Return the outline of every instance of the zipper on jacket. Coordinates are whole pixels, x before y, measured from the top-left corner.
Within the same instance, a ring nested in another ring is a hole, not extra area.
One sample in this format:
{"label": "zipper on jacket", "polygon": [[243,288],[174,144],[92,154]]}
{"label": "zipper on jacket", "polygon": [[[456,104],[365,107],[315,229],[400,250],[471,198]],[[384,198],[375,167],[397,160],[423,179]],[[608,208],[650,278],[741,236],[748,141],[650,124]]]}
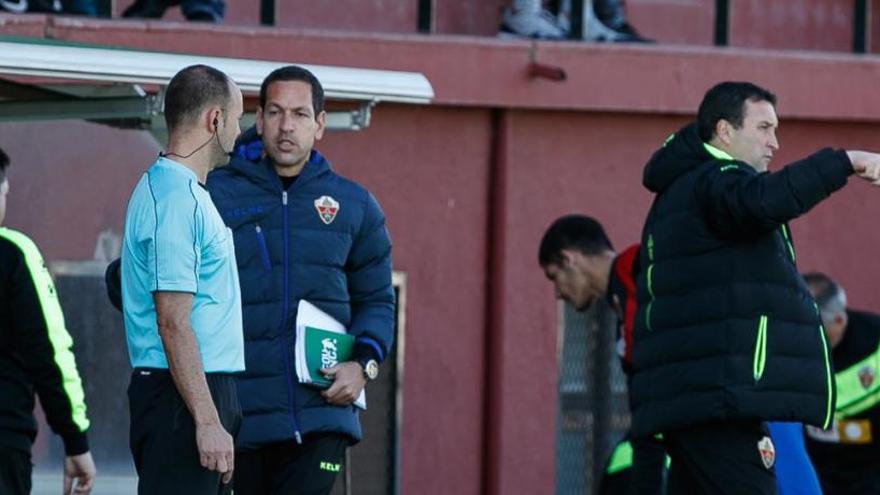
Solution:
{"label": "zipper on jacket", "polygon": [[821,428],[826,430],[830,427],[833,416],[833,410],[834,404],[832,400],[833,373],[828,351],[828,344],[826,340],[824,328],[823,324],[821,322],[821,316],[818,306],[814,301],[814,307],[818,318],[820,318],[819,333],[822,345],[825,366],[827,395],[826,412],[825,419]]}
{"label": "zipper on jacket", "polygon": [[761,315],[759,322],[753,354],[753,377],[756,382],[762,378],[764,372],[766,361],[766,351],[767,331],[768,317],[765,315]]}
{"label": "zipper on jacket", "polygon": [[655,298],[653,290],[653,270],[654,248],[654,243],[653,236],[651,233],[648,237],[647,245],[649,262],[646,275],[647,281],[647,288],[650,299],[646,308],[645,320],[648,331],[652,331],[651,316],[652,306]]}
{"label": "zipper on jacket", "polygon": [[260,251],[261,259],[265,270],[270,272],[271,268],[271,264],[268,252],[268,250],[264,234],[259,224],[256,224],[255,228],[255,232]]}
{"label": "zipper on jacket", "polygon": [[791,258],[792,262],[796,262],[796,255],[788,231],[786,224],[782,224],[780,227],[785,243],[788,249],[789,254]]}
{"label": "zipper on jacket", "polygon": [[[282,191],[283,233],[283,247],[284,251],[283,266],[283,314],[282,325],[286,324],[289,313],[289,237],[288,214],[288,196],[287,191]],[[302,444],[302,438],[295,415],[295,405],[294,386],[291,375],[290,356],[289,356],[287,343],[289,339],[286,328],[282,328],[282,337],[285,344],[283,352],[285,367],[285,376],[288,388],[289,400],[289,412],[292,423],[294,436],[297,444]],[[292,331],[290,335],[296,335]]]}

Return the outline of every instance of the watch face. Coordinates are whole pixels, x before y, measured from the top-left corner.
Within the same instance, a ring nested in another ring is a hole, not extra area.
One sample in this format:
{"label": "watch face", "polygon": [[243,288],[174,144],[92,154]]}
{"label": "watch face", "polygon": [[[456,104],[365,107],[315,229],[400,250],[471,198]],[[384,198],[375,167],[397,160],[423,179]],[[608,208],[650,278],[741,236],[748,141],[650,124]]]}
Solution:
{"label": "watch face", "polygon": [[377,361],[370,359],[366,364],[364,368],[364,372],[366,376],[369,380],[374,380],[378,377],[379,367]]}

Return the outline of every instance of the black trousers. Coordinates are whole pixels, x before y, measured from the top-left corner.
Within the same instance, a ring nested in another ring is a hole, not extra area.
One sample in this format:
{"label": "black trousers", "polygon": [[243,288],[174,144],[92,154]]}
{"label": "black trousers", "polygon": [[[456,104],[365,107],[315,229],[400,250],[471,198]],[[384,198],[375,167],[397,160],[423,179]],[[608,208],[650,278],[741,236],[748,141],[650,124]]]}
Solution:
{"label": "black trousers", "polygon": [[271,444],[256,450],[244,450],[236,452],[236,467],[234,479],[235,495],[327,495],[332,490],[337,473],[341,470],[345,449],[350,444],[346,435],[326,433],[306,435],[301,445],[289,441]]}
{"label": "black trousers", "polygon": [[0,494],[7,495],[29,495],[31,491],[32,483],[31,479],[32,471],[31,457],[29,453],[16,449],[3,446],[0,446]]}
{"label": "black trousers", "polygon": [[668,489],[669,495],[777,495],[777,485],[774,468],[775,450],[765,425],[757,421],[744,422],[720,422],[704,424],[664,434],[667,451],[671,458]]}
{"label": "black trousers", "polygon": [[[167,370],[134,369],[128,391],[131,418],[130,437],[130,447],[139,478],[138,485],[138,495],[162,494],[213,495],[231,492],[231,485],[221,485],[219,472],[209,470],[201,466],[195,436],[195,423]],[[238,400],[235,379],[233,375],[208,373],[205,377],[222,425],[234,437],[237,433],[241,419],[241,410]]]}

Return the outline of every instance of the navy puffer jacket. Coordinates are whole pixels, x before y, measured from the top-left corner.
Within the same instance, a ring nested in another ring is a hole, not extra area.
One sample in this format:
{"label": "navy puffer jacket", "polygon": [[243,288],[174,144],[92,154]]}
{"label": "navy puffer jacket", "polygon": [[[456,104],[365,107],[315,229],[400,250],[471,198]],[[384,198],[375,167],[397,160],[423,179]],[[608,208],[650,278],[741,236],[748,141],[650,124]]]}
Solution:
{"label": "navy puffer jacket", "polygon": [[211,172],[206,185],[224,221],[233,231],[241,285],[245,341],[246,370],[239,380],[239,394],[244,416],[236,447],[249,449],[315,432],[342,432],[355,442],[362,439],[357,410],[353,407],[329,406],[316,389],[298,384],[294,358],[296,307],[300,299],[306,299],[344,324],[361,346],[369,347],[380,361],[388,354],[393,340],[394,296],[391,281],[391,245],[382,211],[374,197],[361,186],[334,173],[323,156],[315,150],[297,180],[285,191],[270,161],[261,158],[259,136],[245,135],[230,165]]}

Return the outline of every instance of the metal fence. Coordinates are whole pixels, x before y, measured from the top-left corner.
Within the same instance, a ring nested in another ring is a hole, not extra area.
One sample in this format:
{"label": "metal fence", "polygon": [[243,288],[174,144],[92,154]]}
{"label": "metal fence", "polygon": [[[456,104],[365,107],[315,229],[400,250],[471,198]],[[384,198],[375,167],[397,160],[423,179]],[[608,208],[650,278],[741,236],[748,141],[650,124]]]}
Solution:
{"label": "metal fence", "polygon": [[616,442],[620,440],[629,428],[630,420],[627,397],[626,379],[620,366],[616,351],[617,315],[604,301],[600,301],[584,313],[578,313],[568,303],[560,306],[559,344],[558,349],[559,377],[556,440],[556,495],[595,495],[606,460]]}

